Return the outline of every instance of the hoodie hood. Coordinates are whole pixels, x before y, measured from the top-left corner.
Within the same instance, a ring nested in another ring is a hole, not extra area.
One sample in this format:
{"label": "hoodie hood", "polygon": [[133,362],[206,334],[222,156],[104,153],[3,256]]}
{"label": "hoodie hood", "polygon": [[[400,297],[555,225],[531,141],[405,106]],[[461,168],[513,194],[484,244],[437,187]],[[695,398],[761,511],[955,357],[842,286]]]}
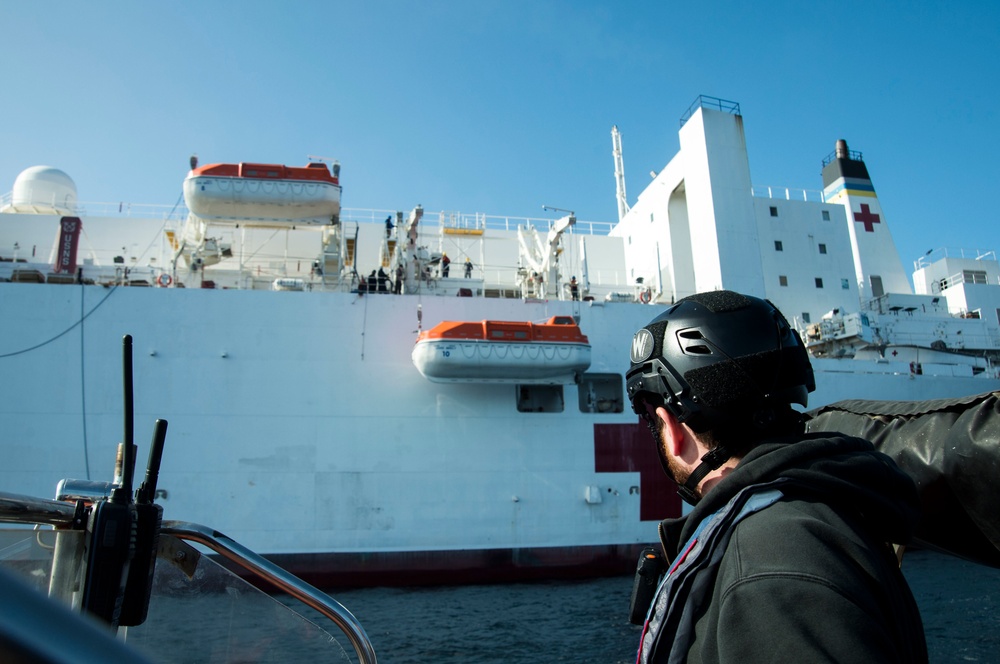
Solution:
{"label": "hoodie hood", "polygon": [[664,527],[675,532],[678,526],[682,526],[679,542],[685,541],[700,521],[722,507],[738,492],[746,486],[764,483],[783,477],[793,481],[795,493],[815,495],[819,500],[849,508],[860,514],[873,530],[894,543],[905,543],[909,541],[920,518],[919,500],[914,482],[887,456],[876,451],[871,443],[863,439],[827,433],[817,433],[769,441],[756,447],[744,457],[734,470],[706,494],[683,523],[671,524],[665,522]]}

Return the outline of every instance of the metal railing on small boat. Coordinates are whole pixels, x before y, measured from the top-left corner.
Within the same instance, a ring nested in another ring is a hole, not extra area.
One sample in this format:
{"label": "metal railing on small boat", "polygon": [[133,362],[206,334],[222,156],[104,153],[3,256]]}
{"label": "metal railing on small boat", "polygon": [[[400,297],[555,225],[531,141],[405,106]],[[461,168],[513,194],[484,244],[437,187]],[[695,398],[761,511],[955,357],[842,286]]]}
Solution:
{"label": "metal railing on small boat", "polygon": [[[372,644],[361,624],[350,611],[331,597],[220,532],[202,525],[180,521],[163,521],[159,534],[204,546],[247,573],[247,577],[268,584],[314,610],[334,623],[352,646],[360,664],[376,664],[377,660]],[[86,527],[85,508],[83,501],[72,502],[46,499],[0,492],[0,522],[25,526],[50,526],[57,529],[51,532],[83,531]],[[161,538],[161,550],[166,549]],[[62,565],[64,570],[73,565]]]}

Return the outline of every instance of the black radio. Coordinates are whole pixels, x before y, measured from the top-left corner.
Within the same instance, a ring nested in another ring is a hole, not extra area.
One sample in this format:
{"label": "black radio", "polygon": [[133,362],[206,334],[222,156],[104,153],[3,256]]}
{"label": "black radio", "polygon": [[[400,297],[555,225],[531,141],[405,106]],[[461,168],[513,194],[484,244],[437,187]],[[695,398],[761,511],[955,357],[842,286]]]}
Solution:
{"label": "black radio", "polygon": [[643,625],[650,606],[654,598],[661,577],[666,567],[663,555],[655,548],[644,548],[640,555],[634,580],[630,603],[629,619],[632,624]]}

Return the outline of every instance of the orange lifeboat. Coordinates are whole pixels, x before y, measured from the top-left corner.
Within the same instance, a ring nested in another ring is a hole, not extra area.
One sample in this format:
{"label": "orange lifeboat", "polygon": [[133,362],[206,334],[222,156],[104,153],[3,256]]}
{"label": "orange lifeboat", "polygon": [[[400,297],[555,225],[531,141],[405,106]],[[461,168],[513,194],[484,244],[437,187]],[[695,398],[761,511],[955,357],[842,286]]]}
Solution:
{"label": "orange lifeboat", "polygon": [[419,334],[411,355],[413,363],[423,376],[433,382],[483,382],[556,384],[571,383],[591,365],[591,346],[574,319],[568,316],[556,316],[543,323],[498,321],[464,322],[447,321]]}
{"label": "orange lifeboat", "polygon": [[341,187],[339,183],[339,168],[336,164],[332,175],[325,163],[311,163],[304,167],[293,167],[271,164],[241,163],[237,164],[210,164],[193,169],[184,181],[183,190],[186,205],[195,216],[208,220],[255,221],[297,223],[329,223],[340,211]]}

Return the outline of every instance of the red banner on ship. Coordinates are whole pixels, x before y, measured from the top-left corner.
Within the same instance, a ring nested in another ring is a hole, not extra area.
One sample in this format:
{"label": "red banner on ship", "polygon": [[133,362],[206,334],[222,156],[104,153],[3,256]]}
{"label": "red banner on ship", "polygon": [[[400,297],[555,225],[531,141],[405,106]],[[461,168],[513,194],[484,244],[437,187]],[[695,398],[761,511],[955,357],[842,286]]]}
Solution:
{"label": "red banner on ship", "polygon": [[82,222],[80,218],[74,217],[62,217],[55,268],[55,273],[75,273],[77,265],[77,253],[80,233],[82,229]]}

